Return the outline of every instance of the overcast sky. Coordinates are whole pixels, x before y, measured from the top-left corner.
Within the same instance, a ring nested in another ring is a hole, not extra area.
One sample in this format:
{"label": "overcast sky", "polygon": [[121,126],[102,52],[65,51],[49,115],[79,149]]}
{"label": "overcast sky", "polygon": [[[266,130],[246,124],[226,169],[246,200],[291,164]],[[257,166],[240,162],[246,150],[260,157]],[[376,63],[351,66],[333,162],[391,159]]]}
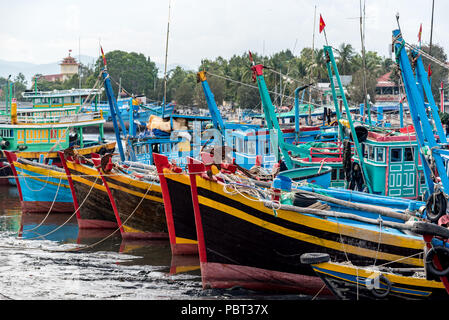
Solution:
{"label": "overcast sky", "polygon": [[[361,46],[359,28],[360,0],[171,0],[171,12],[168,62],[197,68],[203,58],[213,59],[219,56],[229,58],[234,54],[241,54],[249,50],[270,55],[281,50],[289,49],[298,55],[303,47],[312,47],[315,5],[317,14],[315,25],[315,47],[322,47],[324,43],[323,33],[318,34],[318,20],[320,12],[325,20],[328,42],[336,48],[343,42],[351,43],[358,52]],[[13,0],[0,0],[1,5],[0,20],[0,60],[21,61],[43,64],[61,60],[72,48],[72,55],[98,56],[100,41],[105,52],[117,49],[142,53],[159,63],[164,63],[169,0]],[[423,41],[428,43],[430,39],[432,0],[366,0],[366,49],[376,51],[382,56],[389,56],[388,46],[391,41],[391,31],[397,26],[395,16],[399,12],[402,31],[407,42],[416,43],[420,23],[423,23]],[[449,0],[435,0],[433,42],[442,45],[449,52],[449,38],[447,34],[449,27]]]}

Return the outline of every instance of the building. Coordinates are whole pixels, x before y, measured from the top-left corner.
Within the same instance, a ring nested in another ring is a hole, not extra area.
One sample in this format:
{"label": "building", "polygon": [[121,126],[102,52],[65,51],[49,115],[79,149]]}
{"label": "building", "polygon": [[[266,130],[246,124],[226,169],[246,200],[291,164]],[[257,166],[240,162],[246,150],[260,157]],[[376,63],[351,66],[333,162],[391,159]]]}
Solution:
{"label": "building", "polygon": [[396,103],[400,100],[399,87],[395,82],[390,79],[392,72],[388,72],[377,79],[376,90],[376,95],[375,99],[376,103],[390,103],[392,102]]}
{"label": "building", "polygon": [[[79,67],[79,63],[76,60],[76,59],[71,56],[71,50],[69,50],[69,55],[63,59],[59,65],[60,65],[60,73],[58,74],[42,75],[38,78],[48,81],[53,82],[58,81],[63,82],[71,78],[73,75],[78,74]],[[32,80],[33,85],[34,87],[34,76]]]}

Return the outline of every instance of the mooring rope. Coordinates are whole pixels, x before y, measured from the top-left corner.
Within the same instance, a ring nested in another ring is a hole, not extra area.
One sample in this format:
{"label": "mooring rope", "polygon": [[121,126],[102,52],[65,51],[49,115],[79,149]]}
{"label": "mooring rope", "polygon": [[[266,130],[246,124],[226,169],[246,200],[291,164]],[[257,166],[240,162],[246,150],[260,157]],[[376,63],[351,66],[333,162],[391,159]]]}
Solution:
{"label": "mooring rope", "polygon": [[78,251],[87,249],[92,248],[101,243],[109,238],[118,231],[120,230],[121,226],[125,225],[129,219],[133,216],[136,211],[140,206],[143,201],[152,188],[153,184],[155,183],[151,183],[149,187],[147,189],[145,193],[141,198],[139,202],[130,215],[126,218],[124,222],[120,225],[111,233],[107,236],[93,244],[86,246],[68,249],[66,250],[57,250],[55,251],[62,252],[78,252]]}
{"label": "mooring rope", "polygon": [[23,230],[24,231],[30,231],[34,230],[38,228],[45,222],[49,215],[52,210],[53,207],[56,201],[59,191],[61,185],[62,177],[60,177],[58,187],[55,194],[54,198],[50,207],[46,215],[42,221],[36,226],[34,228]]}
{"label": "mooring rope", "polygon": [[[96,179],[91,186],[91,187],[88,193],[82,202],[79,206],[74,212],[64,223],[48,233],[38,237],[37,238],[44,236],[44,237],[49,235],[57,231],[58,230],[70,221],[75,215],[83,205],[87,199],[90,195],[92,191],[94,186],[95,186],[98,179],[99,175],[97,175]],[[37,239],[35,238],[29,238],[31,239],[26,239],[28,240]]]}

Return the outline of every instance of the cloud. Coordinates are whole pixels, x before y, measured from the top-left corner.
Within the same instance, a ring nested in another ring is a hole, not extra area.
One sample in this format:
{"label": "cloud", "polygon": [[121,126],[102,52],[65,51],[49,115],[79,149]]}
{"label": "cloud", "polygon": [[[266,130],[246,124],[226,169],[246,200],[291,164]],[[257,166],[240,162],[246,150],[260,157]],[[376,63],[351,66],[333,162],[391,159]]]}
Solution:
{"label": "cloud", "polygon": [[[235,54],[241,54],[250,50],[268,55],[287,49],[295,50],[298,55],[302,48],[312,46],[313,32],[315,27],[315,48],[322,47],[325,43],[323,35],[317,32],[318,20],[320,12],[325,20],[328,40],[332,46],[337,47],[343,42],[352,44],[357,51],[361,48],[359,28],[360,0],[225,0],[171,0],[171,14],[168,62],[181,64],[196,68],[204,58],[213,59],[219,56],[228,58]],[[8,10],[0,11],[0,59],[14,61],[21,60],[36,63],[47,63],[61,60],[71,48],[75,53],[98,57],[99,38],[106,52],[117,49],[142,53],[157,62],[164,63],[168,12],[168,1],[117,0],[75,1],[46,0],[34,1],[17,0],[8,4]],[[400,21],[404,37],[410,43],[416,42],[419,24],[423,23],[423,42],[430,42],[431,0],[362,0],[366,5],[366,50],[378,51],[381,56],[389,56],[388,46],[391,42],[391,32],[396,26],[395,13],[400,12]],[[445,36],[449,26],[445,13],[449,11],[449,2],[437,1],[435,7],[433,42],[441,45],[449,52],[449,39]],[[317,16],[314,26],[314,11],[316,5]]]}

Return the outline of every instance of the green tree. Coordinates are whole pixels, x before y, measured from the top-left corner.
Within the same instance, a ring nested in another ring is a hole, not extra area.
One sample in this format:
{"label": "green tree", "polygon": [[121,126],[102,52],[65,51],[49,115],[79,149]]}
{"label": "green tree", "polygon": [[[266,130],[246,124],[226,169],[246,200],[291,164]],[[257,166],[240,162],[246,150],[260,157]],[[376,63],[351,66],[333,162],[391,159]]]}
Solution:
{"label": "green tree", "polygon": [[[432,73],[431,74],[430,82],[433,95],[435,98],[439,97],[440,91],[441,82],[446,83],[448,75],[448,70],[445,68],[431,61],[425,57],[421,55],[424,67],[428,72],[428,67],[430,63]],[[447,56],[445,52],[443,47],[437,44],[432,44],[431,56],[442,62],[447,62]],[[425,52],[429,54],[430,49],[428,45],[423,45],[421,49]]]}
{"label": "green tree", "polygon": [[351,74],[352,64],[351,65],[352,60],[355,55],[355,54],[354,50],[351,44],[348,44],[342,43],[339,47],[337,51],[338,53],[338,57],[336,63],[340,74],[345,75]]}
{"label": "green tree", "polygon": [[[364,99],[365,95],[363,88],[363,70],[361,69],[356,72],[353,75],[351,83],[348,87],[348,92],[350,96],[352,102],[357,104],[364,103]],[[371,102],[375,104],[375,90],[377,82],[377,79],[374,73],[368,70],[366,72],[366,81],[367,93],[369,94]]]}
{"label": "green tree", "polygon": [[196,82],[196,78],[194,74],[193,73],[189,73],[182,81],[176,89],[174,96],[177,105],[186,106],[192,106],[194,102],[194,94]]}
{"label": "green tree", "polygon": [[[143,54],[134,52],[127,52],[119,50],[114,50],[105,54],[108,66],[108,72],[110,76],[114,92],[117,93],[118,87],[121,80],[121,87],[130,94],[138,95],[143,94],[153,99],[157,97],[157,93],[154,89],[155,74],[157,74],[157,68],[154,62],[151,61],[149,57],[145,57]],[[92,85],[94,84],[104,64],[101,57],[96,60],[95,72],[88,77],[87,84]]]}

